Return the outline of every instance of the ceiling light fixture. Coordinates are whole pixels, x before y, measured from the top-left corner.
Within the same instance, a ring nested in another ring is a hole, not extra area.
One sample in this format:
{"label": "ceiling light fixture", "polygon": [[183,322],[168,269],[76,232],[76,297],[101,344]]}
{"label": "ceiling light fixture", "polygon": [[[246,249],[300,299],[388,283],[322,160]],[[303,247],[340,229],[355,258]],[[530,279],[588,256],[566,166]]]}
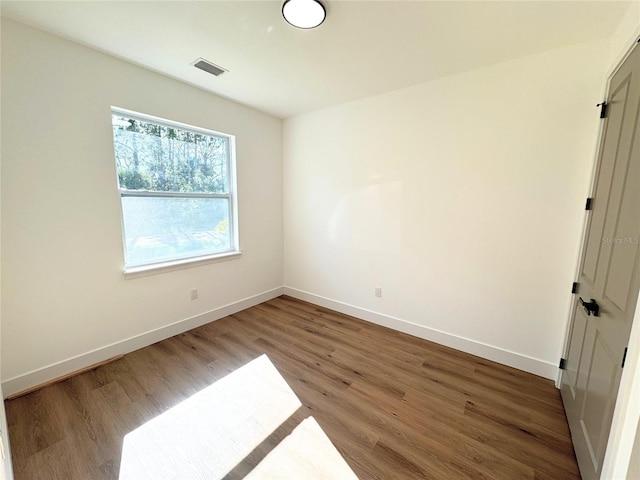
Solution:
{"label": "ceiling light fixture", "polygon": [[322,24],[326,17],[326,10],[320,1],[316,0],[286,0],[282,7],[282,15],[287,22],[293,26],[303,29],[309,29],[314,28]]}

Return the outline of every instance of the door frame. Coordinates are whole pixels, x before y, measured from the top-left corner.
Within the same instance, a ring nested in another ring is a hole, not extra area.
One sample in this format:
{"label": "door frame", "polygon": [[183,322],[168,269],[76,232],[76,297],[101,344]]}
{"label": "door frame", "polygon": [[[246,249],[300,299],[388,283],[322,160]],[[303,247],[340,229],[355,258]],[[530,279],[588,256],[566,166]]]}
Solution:
{"label": "door frame", "polygon": [[[640,348],[630,348],[628,352],[621,378],[602,470],[601,478],[614,479],[623,479],[627,477],[627,472],[636,433],[640,428]],[[628,46],[608,76],[605,87],[604,98],[608,98],[611,79],[623,63],[627,59],[634,48],[640,48],[640,28],[637,28],[630,46]],[[592,197],[600,165],[599,161],[602,147],[605,122],[600,122],[589,191]],[[563,359],[567,352],[573,326],[572,322],[577,304],[573,295],[572,296],[564,335],[563,352]],[[637,302],[628,345],[640,345],[640,296]],[[583,218],[583,225],[578,258],[574,278],[578,278],[583,259],[583,254],[589,217],[586,211]],[[562,372],[559,368],[555,386],[560,389]]]}

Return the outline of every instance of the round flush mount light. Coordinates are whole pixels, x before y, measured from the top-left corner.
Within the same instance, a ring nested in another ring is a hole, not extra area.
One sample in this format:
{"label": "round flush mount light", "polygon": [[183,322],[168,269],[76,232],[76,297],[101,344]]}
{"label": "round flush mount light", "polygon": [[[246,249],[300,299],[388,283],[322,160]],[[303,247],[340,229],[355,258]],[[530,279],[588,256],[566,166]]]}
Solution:
{"label": "round flush mount light", "polygon": [[326,11],[323,5],[317,0],[286,0],[282,7],[282,15],[287,22],[293,26],[303,29],[309,29],[314,28],[322,24],[326,16]]}

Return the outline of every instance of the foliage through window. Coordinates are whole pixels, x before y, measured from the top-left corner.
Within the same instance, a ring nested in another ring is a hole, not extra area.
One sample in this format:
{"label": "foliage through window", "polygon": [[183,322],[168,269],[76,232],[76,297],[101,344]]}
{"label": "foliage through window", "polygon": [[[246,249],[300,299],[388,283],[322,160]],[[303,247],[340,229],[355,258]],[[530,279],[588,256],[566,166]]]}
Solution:
{"label": "foliage through window", "polygon": [[233,165],[233,137],[123,110],[112,109],[112,121],[115,157],[122,208],[125,252],[125,269],[227,253],[237,251],[237,237],[235,233]]}

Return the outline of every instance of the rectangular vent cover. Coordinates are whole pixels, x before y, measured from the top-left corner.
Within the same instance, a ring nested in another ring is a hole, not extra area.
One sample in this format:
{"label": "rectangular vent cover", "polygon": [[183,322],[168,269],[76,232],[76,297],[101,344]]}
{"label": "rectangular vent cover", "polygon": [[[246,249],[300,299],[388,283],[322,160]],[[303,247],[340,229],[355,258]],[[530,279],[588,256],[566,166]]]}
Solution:
{"label": "rectangular vent cover", "polygon": [[193,66],[209,73],[215,76],[219,76],[228,71],[223,68],[218,66],[202,58],[199,58],[192,63]]}

